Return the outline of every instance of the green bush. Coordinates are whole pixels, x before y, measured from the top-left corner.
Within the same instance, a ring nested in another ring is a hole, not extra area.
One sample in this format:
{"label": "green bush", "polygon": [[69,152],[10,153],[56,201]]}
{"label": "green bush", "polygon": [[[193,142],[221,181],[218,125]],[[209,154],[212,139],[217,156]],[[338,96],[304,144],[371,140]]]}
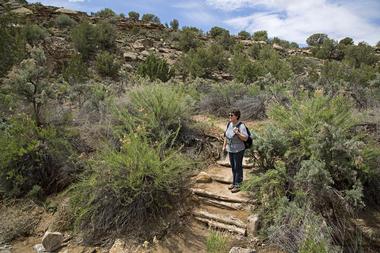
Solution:
{"label": "green bush", "polygon": [[47,103],[49,99],[54,97],[54,86],[48,80],[48,75],[49,73],[46,67],[46,58],[44,52],[41,48],[33,48],[31,51],[31,58],[22,61],[17,68],[13,68],[9,74],[6,82],[9,93],[13,95],[21,100],[26,102],[28,106],[32,108],[33,116],[38,126],[41,126],[44,122],[42,113],[42,109]]}
{"label": "green bush", "polygon": [[239,82],[241,82],[247,84],[251,83],[256,80],[258,76],[260,76],[264,74],[264,68],[262,68],[261,64],[256,62],[252,62],[245,53],[236,53],[232,58],[230,62],[229,68],[235,79]]}
{"label": "green bush", "polygon": [[129,19],[136,21],[138,21],[140,16],[140,15],[139,13],[134,11],[130,11],[128,14]]}
{"label": "green bush", "polygon": [[116,47],[116,30],[114,26],[110,23],[106,21],[102,21],[96,25],[96,42],[100,49],[104,50],[108,50],[112,49]]}
{"label": "green bush", "polygon": [[375,53],[374,48],[370,46],[365,43],[359,43],[357,46],[353,45],[347,47],[345,51],[345,55],[344,60],[352,66],[356,68],[360,67],[362,64],[369,65],[374,65],[378,60],[378,58]]}
{"label": "green bush", "polygon": [[252,38],[253,40],[258,41],[267,41],[268,39],[268,35],[267,31],[257,31],[253,33]]}
{"label": "green bush", "polygon": [[[264,218],[264,233],[269,233],[271,238],[286,251],[298,252],[298,250],[322,249],[327,252],[334,252],[332,244],[346,248],[357,249],[357,235],[351,226],[349,220],[353,217],[354,211],[364,206],[363,197],[367,188],[362,186],[369,183],[367,176],[371,175],[377,178],[379,173],[376,167],[376,158],[380,150],[378,146],[371,144],[368,139],[357,132],[352,133],[352,127],[355,122],[355,118],[352,113],[352,106],[342,97],[331,98],[320,96],[302,100],[292,100],[290,107],[277,104],[271,108],[269,115],[274,127],[281,137],[274,137],[263,135],[257,141],[254,152],[260,153],[258,148],[262,148],[260,157],[277,157],[273,162],[265,163],[267,171],[247,181],[246,187],[255,192],[261,204],[261,213]],[[316,229],[315,233],[309,234],[304,228],[310,217],[314,217],[311,224],[324,224],[325,228],[316,226],[309,229]],[[314,244],[310,242],[318,233],[323,237]],[[272,154],[273,150],[281,150],[280,155]],[[295,234],[300,240],[293,240]],[[274,147],[266,146],[273,142]],[[285,141],[272,142],[276,139]]]}
{"label": "green bush", "polygon": [[76,54],[71,57],[67,63],[67,64],[64,69],[63,74],[64,79],[72,85],[78,84],[79,83],[83,83],[88,77],[88,69],[86,64],[84,63],[82,58],[77,54]]}
{"label": "green bush", "polygon": [[340,46],[341,45],[347,46],[349,45],[353,45],[354,43],[353,39],[349,37],[346,37],[342,39],[339,41]]}
{"label": "green bush", "polygon": [[179,205],[186,184],[184,174],[189,166],[187,162],[182,155],[169,149],[164,151],[150,144],[147,139],[136,133],[132,133],[121,139],[122,145],[118,151],[109,148],[102,151],[93,161],[93,172],[75,187],[71,203],[73,214],[76,219],[76,228],[84,233],[85,242],[92,242],[122,234],[138,236],[142,241],[151,238],[161,230],[166,219]]}
{"label": "green bush", "polygon": [[133,121],[141,128],[145,129],[148,135],[151,140],[159,141],[166,138],[166,136],[170,136],[178,130],[181,131],[183,126],[185,125],[191,109],[191,101],[184,91],[178,88],[165,85],[153,85],[151,86],[142,87],[131,91],[129,96],[130,102],[130,112],[133,116]]}
{"label": "green bush", "polygon": [[154,14],[146,13],[145,15],[144,13],[141,20],[145,22],[151,22],[159,24],[161,23],[159,18],[155,15]]}
{"label": "green bush", "polygon": [[103,51],[96,56],[96,68],[99,74],[103,76],[116,77],[117,77],[120,67],[120,66],[119,62],[115,59],[115,55],[113,55],[107,51]]}
{"label": "green bush", "polygon": [[78,23],[66,14],[61,14],[55,18],[55,23],[59,28],[72,27],[76,25]]}
{"label": "green bush", "polygon": [[209,34],[212,38],[216,38],[220,36],[227,35],[225,34],[230,35],[229,31],[223,28],[215,26],[210,29]]}
{"label": "green bush", "polygon": [[0,148],[0,195],[3,197],[21,197],[27,194],[31,195],[35,189],[40,188],[40,194],[46,195],[60,191],[75,179],[75,173],[78,173],[78,167],[75,161],[75,152],[66,138],[65,133],[51,127],[43,128],[37,127],[34,121],[30,120],[25,114],[20,117],[11,118],[5,126],[0,129],[0,140],[2,144]]}
{"label": "green bush", "polygon": [[240,31],[238,34],[239,37],[245,40],[247,40],[251,38],[251,36],[249,32],[245,31]]}
{"label": "green bush", "polygon": [[14,64],[19,62],[23,58],[25,54],[25,39],[23,33],[12,25],[18,22],[17,18],[11,15],[0,15],[0,77],[3,77],[11,68]]}
{"label": "green bush", "polygon": [[184,29],[180,32],[178,40],[178,45],[181,50],[185,52],[187,52],[191,49],[194,49],[200,46],[201,45],[201,41],[198,38],[198,33],[192,30],[188,29]]}
{"label": "green bush", "polygon": [[116,13],[111,9],[107,8],[104,9],[99,11],[95,13],[95,16],[97,16],[101,18],[111,18],[116,17]]}
{"label": "green bush", "polygon": [[159,79],[164,82],[168,81],[169,79],[173,77],[175,73],[174,71],[166,61],[165,59],[162,59],[152,54],[147,57],[145,61],[139,65],[137,72],[140,75],[144,77],[149,77],[151,81],[158,79]]}
{"label": "green bush", "polygon": [[191,49],[187,54],[182,57],[182,62],[181,66],[182,68],[182,72],[185,76],[189,75],[194,78],[197,77],[210,77],[213,71],[220,70],[224,69],[227,64],[227,58],[225,53],[222,47],[213,43],[210,47],[197,48],[196,50]]}
{"label": "green bush", "polygon": [[28,43],[32,45],[42,41],[48,36],[48,32],[43,28],[36,24],[27,24],[23,29],[24,36]]}
{"label": "green bush", "polygon": [[86,22],[84,22],[77,25],[72,31],[71,36],[75,47],[81,55],[84,60],[89,60],[90,56],[94,54],[97,48],[97,34],[95,26]]}
{"label": "green bush", "polygon": [[308,37],[306,41],[309,46],[315,46],[322,45],[325,40],[329,38],[328,37],[326,34],[321,33],[317,33]]}
{"label": "green bush", "polygon": [[170,27],[174,30],[178,30],[179,28],[179,23],[177,19],[172,19],[174,20],[170,21]]}

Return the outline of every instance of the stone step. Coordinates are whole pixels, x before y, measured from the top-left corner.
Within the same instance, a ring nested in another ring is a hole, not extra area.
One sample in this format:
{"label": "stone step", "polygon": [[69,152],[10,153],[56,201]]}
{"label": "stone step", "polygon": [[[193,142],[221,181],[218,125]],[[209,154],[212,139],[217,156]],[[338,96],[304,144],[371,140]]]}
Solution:
{"label": "stone step", "polygon": [[[222,166],[226,166],[229,167],[231,166],[230,163],[228,155],[223,159],[223,158],[217,161],[217,165],[218,164]],[[249,159],[248,157],[244,157],[243,160],[243,168],[248,169],[252,168],[254,167],[253,163],[251,163],[250,164]]]}
{"label": "stone step", "polygon": [[245,236],[247,235],[247,231],[245,228],[241,228],[233,225],[229,225],[224,223],[208,219],[199,217],[194,217],[194,219],[200,222],[208,225],[209,227],[220,230],[224,230],[235,233]]}
{"label": "stone step", "polygon": [[219,209],[214,207],[213,208],[201,206],[201,207],[193,209],[192,213],[194,217],[197,217],[204,218],[208,219],[227,224],[228,225],[233,225],[241,228],[245,228],[247,227],[248,211],[232,211],[223,209]]}
{"label": "stone step", "polygon": [[[196,187],[191,188],[191,190],[194,194],[199,196],[216,200],[219,200],[227,202],[238,203],[254,203],[255,201],[249,198],[248,193],[244,192],[231,193],[231,191],[227,189],[227,186],[222,184],[217,184],[213,183],[211,184],[200,184],[196,185]],[[222,186],[224,187],[219,187]]]}
{"label": "stone step", "polygon": [[202,205],[205,205],[212,206],[229,210],[240,210],[245,209],[246,205],[247,204],[238,203],[234,203],[220,200],[208,198],[209,197],[204,197],[197,195],[193,195],[195,201],[196,201]]}

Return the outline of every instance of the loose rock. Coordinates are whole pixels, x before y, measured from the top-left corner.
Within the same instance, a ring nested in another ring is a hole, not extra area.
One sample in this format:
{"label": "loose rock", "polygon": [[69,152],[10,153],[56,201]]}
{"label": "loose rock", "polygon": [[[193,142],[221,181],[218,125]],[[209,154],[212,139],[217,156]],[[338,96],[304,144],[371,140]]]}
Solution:
{"label": "loose rock", "polygon": [[208,183],[212,182],[212,178],[205,172],[201,172],[197,175],[196,180],[196,182],[199,183]]}
{"label": "loose rock", "polygon": [[62,243],[64,239],[62,233],[58,232],[51,232],[47,231],[44,236],[42,240],[42,244],[46,251],[53,251],[61,247]]}
{"label": "loose rock", "polygon": [[234,247],[233,246],[229,252],[230,253],[256,253],[256,250],[248,248]]}

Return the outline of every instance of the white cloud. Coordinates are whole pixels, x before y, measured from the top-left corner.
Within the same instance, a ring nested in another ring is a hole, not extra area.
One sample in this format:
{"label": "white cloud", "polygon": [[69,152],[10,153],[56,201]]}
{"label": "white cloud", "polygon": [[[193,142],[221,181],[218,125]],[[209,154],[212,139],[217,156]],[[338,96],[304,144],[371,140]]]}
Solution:
{"label": "white cloud", "polygon": [[86,0],[67,0],[70,2],[84,2]]}
{"label": "white cloud", "polygon": [[[347,36],[351,37],[357,42],[363,40],[371,44],[375,44],[379,40],[380,28],[379,24],[370,23],[370,18],[378,18],[378,14],[372,9],[378,5],[375,1],[366,0],[368,8],[355,1],[347,1],[333,2],[325,0],[310,0],[306,1],[290,0],[207,0],[207,4],[215,8],[223,10],[228,12],[244,8],[248,8],[253,11],[251,15],[236,17],[225,20],[225,23],[236,29],[245,30],[252,32],[259,30],[267,30],[270,36],[274,36],[304,44],[307,37],[314,33],[320,32],[328,34],[332,39],[340,39]],[[367,10],[368,15],[365,14]]]}

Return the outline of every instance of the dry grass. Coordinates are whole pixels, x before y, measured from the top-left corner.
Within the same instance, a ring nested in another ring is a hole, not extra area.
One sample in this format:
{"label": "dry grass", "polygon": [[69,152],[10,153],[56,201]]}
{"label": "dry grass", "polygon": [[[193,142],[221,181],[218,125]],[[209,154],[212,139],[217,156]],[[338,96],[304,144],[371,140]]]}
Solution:
{"label": "dry grass", "polygon": [[28,236],[32,234],[37,226],[41,218],[41,215],[43,211],[41,207],[36,206],[32,201],[28,201],[18,202],[14,201],[11,203],[0,203],[0,244],[4,243],[9,242],[19,237],[24,236]]}

